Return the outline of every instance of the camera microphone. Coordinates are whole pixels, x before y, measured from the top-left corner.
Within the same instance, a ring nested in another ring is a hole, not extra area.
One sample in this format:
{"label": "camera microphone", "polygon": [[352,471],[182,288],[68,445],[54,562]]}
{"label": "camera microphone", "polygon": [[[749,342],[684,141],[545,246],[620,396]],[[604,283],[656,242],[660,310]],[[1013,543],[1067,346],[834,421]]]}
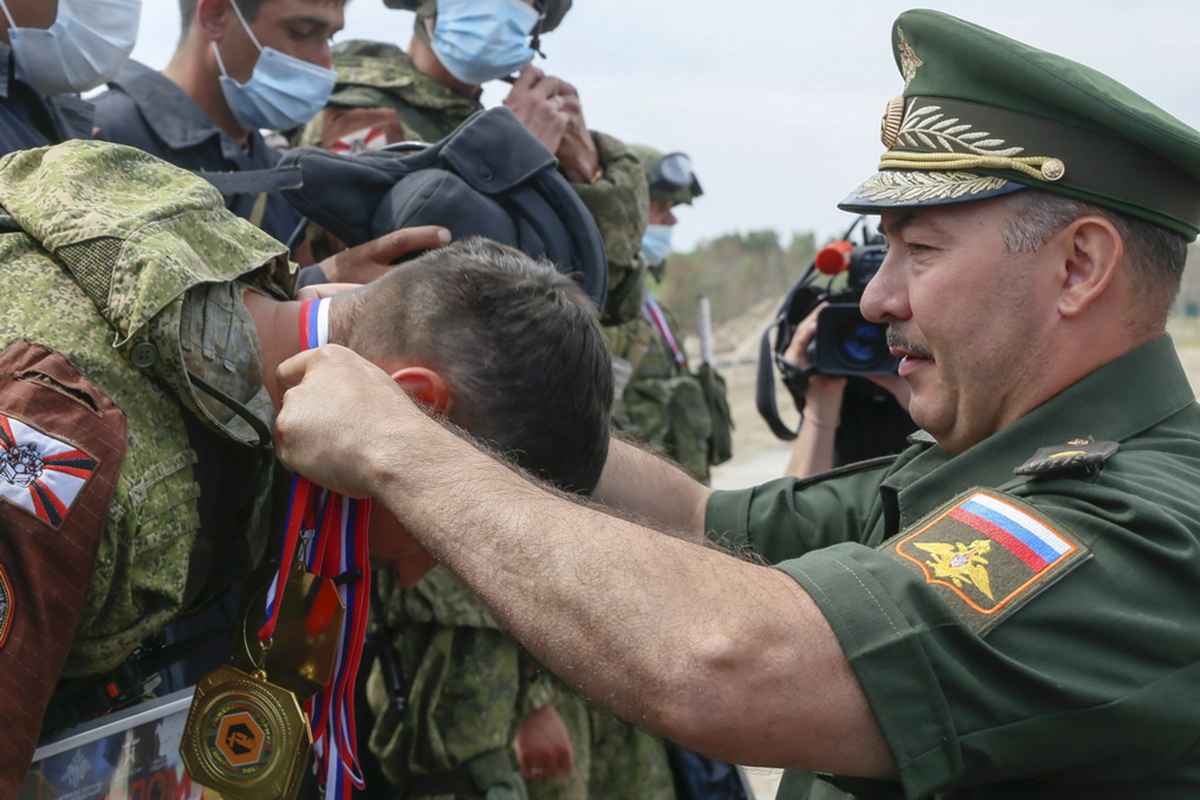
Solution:
{"label": "camera microphone", "polygon": [[851,255],[853,251],[853,245],[845,240],[835,240],[820,250],[815,257],[813,264],[818,271],[826,275],[836,275],[848,269],[851,264]]}

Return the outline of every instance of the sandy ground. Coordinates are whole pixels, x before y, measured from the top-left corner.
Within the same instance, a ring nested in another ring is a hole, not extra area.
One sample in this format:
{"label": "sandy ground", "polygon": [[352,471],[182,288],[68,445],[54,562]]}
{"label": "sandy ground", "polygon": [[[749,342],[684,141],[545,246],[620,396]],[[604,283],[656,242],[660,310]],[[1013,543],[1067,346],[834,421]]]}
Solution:
{"label": "sandy ground", "polygon": [[[759,415],[755,403],[758,337],[771,322],[769,316],[758,320],[757,332],[752,325],[742,325],[746,329],[735,345],[716,358],[727,383],[728,397],[735,423],[733,457],[731,461],[713,468],[713,485],[717,488],[740,488],[752,486],[783,475],[791,445],[776,438]],[[1200,385],[1200,320],[1178,318],[1171,323],[1170,332],[1175,340],[1178,353],[1194,389]],[[748,768],[747,773],[757,800],[774,800],[780,771],[760,768]],[[781,417],[786,424],[794,425],[796,421],[794,405],[780,384],[776,389]]]}

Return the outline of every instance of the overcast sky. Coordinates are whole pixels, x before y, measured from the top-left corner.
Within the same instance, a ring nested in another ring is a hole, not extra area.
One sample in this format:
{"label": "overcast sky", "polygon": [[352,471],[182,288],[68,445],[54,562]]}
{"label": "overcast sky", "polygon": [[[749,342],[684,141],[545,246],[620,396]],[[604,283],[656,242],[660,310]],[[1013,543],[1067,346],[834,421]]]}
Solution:
{"label": "overcast sky", "polygon": [[[559,29],[544,37],[538,66],[576,85],[589,126],[625,140],[690,153],[706,195],[676,215],[675,249],[690,250],[696,242],[730,232],[774,228],[786,241],[794,231],[815,231],[820,239],[840,234],[853,218],[834,206],[873,171],[882,150],[877,131],[886,101],[903,90],[890,50],[890,24],[911,2],[880,0],[820,4],[798,0],[577,0]],[[934,7],[1105,71],[1193,126],[1200,126],[1200,3],[1195,0],[1007,0],[949,0]],[[144,0],[143,20],[133,57],[155,68],[165,67],[179,35],[178,6],[174,0]],[[346,30],[336,38],[377,38],[407,44],[413,14],[386,9],[380,0],[352,0],[346,11]],[[501,102],[506,85],[485,93],[485,105]]]}

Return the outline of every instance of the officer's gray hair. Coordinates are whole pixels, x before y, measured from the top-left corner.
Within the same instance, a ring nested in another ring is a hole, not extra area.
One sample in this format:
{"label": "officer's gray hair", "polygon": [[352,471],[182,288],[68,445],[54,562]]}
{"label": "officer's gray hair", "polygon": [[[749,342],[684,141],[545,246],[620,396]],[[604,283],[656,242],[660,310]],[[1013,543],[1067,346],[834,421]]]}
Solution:
{"label": "officer's gray hair", "polygon": [[1130,271],[1138,297],[1147,301],[1165,317],[1179,289],[1187,253],[1187,241],[1182,235],[1157,224],[1098,205],[1035,189],[1028,188],[1005,196],[1004,200],[1009,212],[1008,225],[1001,235],[1010,252],[1034,252],[1064,226],[1083,216],[1100,216],[1110,221],[1117,229],[1125,245],[1124,263]]}

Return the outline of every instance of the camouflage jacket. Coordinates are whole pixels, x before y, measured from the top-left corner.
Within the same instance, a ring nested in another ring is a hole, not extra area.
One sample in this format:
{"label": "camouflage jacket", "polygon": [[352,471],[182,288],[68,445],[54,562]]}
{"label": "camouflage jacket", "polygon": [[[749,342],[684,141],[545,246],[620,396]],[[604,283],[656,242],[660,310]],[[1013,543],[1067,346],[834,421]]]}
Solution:
{"label": "camouflage jacket", "polygon": [[[438,141],[451,133],[472,114],[483,108],[478,96],[467,97],[418,70],[403,51],[392,45],[355,39],[339,45],[333,61],[339,77],[327,111],[310,122],[298,142],[307,146],[330,146],[323,127],[346,109],[394,109],[405,140]],[[649,211],[649,195],[643,168],[634,153],[621,141],[600,132],[591,132],[603,172],[595,183],[575,183],[571,184],[595,220],[602,235],[609,263],[610,288],[629,283],[631,274],[635,280],[644,267],[635,262]],[[630,312],[607,303],[604,313],[606,325],[630,318]]]}
{"label": "camouflage jacket", "polygon": [[[115,668],[146,637],[162,628],[187,606],[200,603],[240,576],[263,552],[273,456],[269,436],[274,411],[262,383],[257,334],[240,297],[245,285],[286,299],[286,248],[225,209],[220,195],[204,181],[129,147],[75,140],[58,146],[14,153],[0,160],[0,246],[8,284],[0,300],[0,345],[9,352],[32,343],[59,354],[114,403],[127,421],[127,443],[90,574],[83,609],[62,675],[85,676]],[[228,507],[219,530],[201,530],[200,454],[220,451],[233,459],[219,465],[230,493],[215,499]],[[26,422],[51,437],[70,436],[53,416],[25,409]],[[11,624],[37,623],[16,613]],[[197,438],[209,440],[210,448],[199,449]]]}
{"label": "camouflage jacket", "polygon": [[697,478],[703,480],[709,476],[709,467],[728,458],[727,448],[718,441],[726,439],[731,425],[722,378],[706,364],[693,373],[682,353],[683,343],[681,328],[672,314],[660,304],[666,324],[680,352],[678,358],[663,332],[653,320],[643,301],[635,318],[620,325],[606,327],[605,332],[614,356],[614,368],[623,375],[618,380],[612,420],[615,427],[676,461]]}

